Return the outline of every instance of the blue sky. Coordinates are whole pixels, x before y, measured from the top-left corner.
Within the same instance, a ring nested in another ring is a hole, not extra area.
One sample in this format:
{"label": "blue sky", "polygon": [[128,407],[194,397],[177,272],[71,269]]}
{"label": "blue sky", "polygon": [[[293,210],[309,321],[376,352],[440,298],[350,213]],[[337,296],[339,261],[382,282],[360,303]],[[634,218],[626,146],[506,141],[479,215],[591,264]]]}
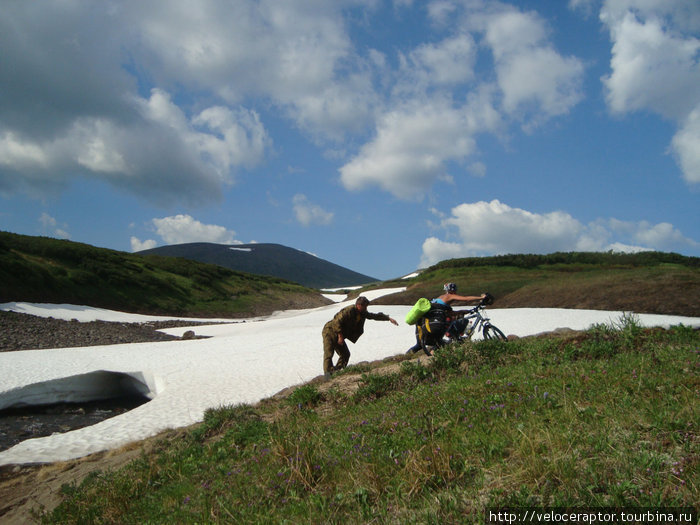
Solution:
{"label": "blue sky", "polygon": [[32,235],[46,235],[124,251],[188,242],[281,243],[384,280],[448,258],[499,254],[651,249],[700,256],[700,4],[695,0],[582,0],[558,1],[404,0],[116,1],[44,1],[4,3],[0,31],[0,230]]}

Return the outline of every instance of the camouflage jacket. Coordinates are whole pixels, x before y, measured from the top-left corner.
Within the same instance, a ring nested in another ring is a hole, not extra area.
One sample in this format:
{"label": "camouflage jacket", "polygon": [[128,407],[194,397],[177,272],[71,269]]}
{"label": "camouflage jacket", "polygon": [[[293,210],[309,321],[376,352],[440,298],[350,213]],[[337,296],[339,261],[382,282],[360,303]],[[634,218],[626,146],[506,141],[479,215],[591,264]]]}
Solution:
{"label": "camouflage jacket", "polygon": [[387,321],[391,318],[383,313],[371,313],[369,312],[361,313],[353,304],[344,308],[336,314],[332,320],[326,323],[324,327],[324,332],[330,330],[334,334],[342,334],[344,338],[349,340],[355,343],[364,332],[364,323],[366,319]]}

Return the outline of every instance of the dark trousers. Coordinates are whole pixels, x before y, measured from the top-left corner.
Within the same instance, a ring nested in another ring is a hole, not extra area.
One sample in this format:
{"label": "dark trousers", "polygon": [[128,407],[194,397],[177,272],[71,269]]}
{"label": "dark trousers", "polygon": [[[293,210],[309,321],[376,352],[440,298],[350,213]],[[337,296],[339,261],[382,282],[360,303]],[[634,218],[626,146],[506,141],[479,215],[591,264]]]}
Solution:
{"label": "dark trousers", "polygon": [[422,349],[426,355],[431,355],[428,347],[438,347],[443,345],[443,338],[447,327],[446,322],[439,320],[431,320],[427,318],[422,318],[416,325],[416,344],[407,351],[407,353],[412,353]]}

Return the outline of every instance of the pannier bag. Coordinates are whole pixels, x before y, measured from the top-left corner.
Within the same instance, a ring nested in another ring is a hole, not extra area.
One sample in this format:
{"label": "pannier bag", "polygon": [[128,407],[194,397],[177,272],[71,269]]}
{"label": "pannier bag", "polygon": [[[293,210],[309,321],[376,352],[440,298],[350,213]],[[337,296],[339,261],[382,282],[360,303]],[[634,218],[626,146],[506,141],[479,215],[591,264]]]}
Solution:
{"label": "pannier bag", "polygon": [[431,310],[431,302],[426,298],[420,298],[414,305],[407,315],[406,314],[405,322],[410,325],[413,325],[419,320],[427,313]]}

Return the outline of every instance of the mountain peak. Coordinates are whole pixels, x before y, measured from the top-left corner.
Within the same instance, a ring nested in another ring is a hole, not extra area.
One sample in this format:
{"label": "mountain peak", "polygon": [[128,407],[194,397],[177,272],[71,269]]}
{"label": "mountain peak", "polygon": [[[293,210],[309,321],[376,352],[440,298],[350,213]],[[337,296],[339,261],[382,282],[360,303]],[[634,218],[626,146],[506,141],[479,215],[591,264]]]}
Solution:
{"label": "mountain peak", "polygon": [[283,245],[271,243],[261,243],[229,245],[201,242],[159,247],[138,252],[138,254],[180,257],[201,262],[219,265],[233,270],[281,278],[314,288],[332,288],[365,284],[379,280],[348,269],[320,258],[313,254]]}

